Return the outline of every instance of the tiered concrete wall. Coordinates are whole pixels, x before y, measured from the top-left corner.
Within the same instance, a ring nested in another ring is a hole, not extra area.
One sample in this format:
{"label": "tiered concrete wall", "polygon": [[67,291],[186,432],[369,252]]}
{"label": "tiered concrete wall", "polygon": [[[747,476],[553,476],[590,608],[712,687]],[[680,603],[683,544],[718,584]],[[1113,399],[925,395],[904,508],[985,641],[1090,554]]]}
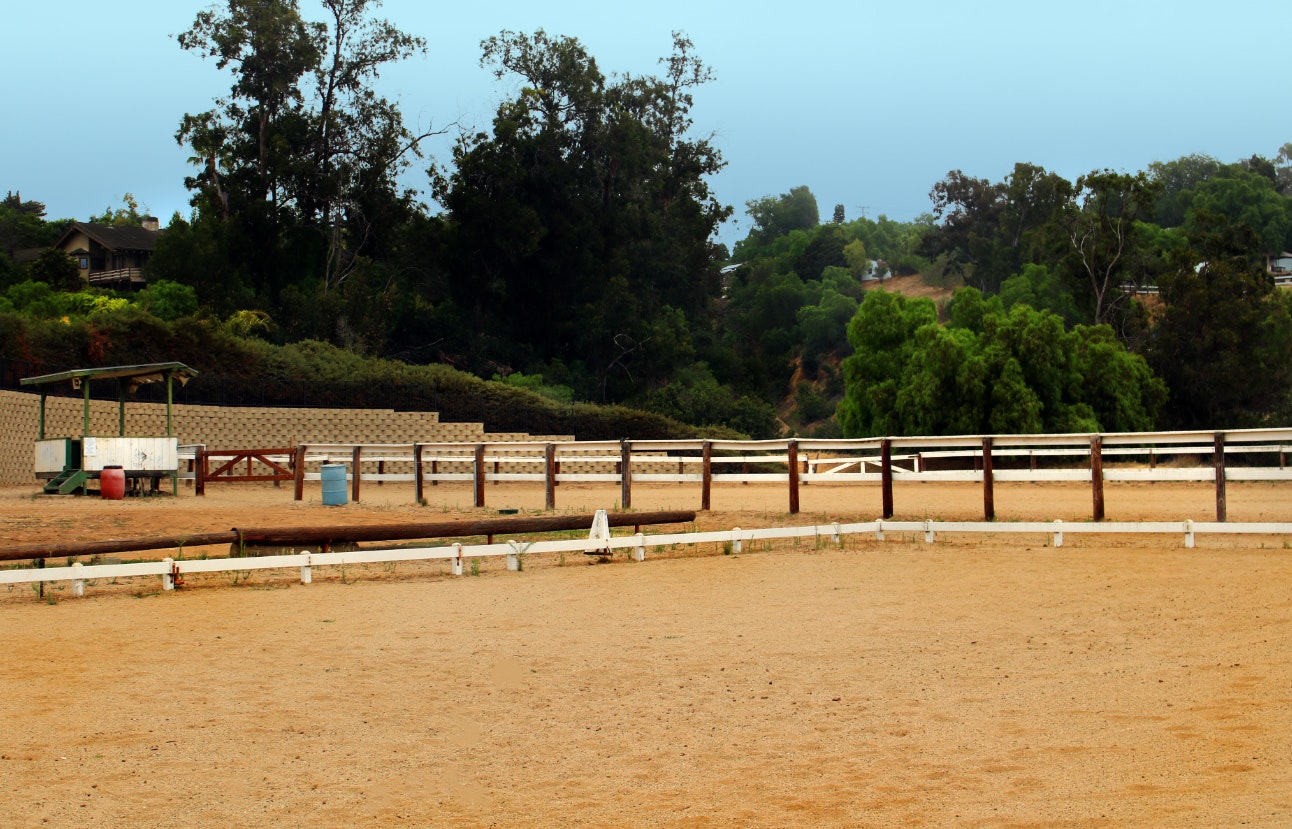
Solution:
{"label": "tiered concrete wall", "polygon": [[[174,433],[181,444],[204,444],[213,449],[279,448],[304,443],[386,443],[515,441],[534,439],[521,433],[485,433],[481,423],[441,423],[434,412],[398,412],[390,410],[257,408],[175,405],[173,409]],[[34,445],[39,433],[39,394],[0,391],[0,485],[33,484]],[[48,397],[46,405],[46,438],[81,436],[83,421],[83,403],[80,399]],[[165,404],[126,403],[126,435],[165,435]],[[91,401],[90,434],[118,435],[118,405],[115,401]],[[547,439],[570,440],[565,437]]]}

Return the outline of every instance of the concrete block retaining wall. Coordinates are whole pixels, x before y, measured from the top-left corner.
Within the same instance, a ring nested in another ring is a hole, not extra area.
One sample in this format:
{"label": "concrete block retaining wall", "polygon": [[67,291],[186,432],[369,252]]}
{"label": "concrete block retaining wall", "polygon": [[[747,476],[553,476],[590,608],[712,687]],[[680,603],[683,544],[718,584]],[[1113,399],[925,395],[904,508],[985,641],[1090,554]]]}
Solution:
{"label": "concrete block retaining wall", "polygon": [[[213,449],[282,448],[304,443],[507,442],[536,439],[520,433],[486,433],[481,423],[441,423],[435,412],[399,412],[387,410],[233,407],[173,405],[174,434],[181,444],[204,444]],[[33,469],[34,445],[39,433],[39,394],[0,390],[0,485],[35,484]],[[46,399],[46,438],[78,436],[82,435],[83,400],[52,396]],[[127,435],[165,435],[165,404],[127,402],[125,429]],[[105,435],[119,434],[117,402],[92,400],[90,406],[90,434]],[[540,439],[571,440],[567,436]]]}

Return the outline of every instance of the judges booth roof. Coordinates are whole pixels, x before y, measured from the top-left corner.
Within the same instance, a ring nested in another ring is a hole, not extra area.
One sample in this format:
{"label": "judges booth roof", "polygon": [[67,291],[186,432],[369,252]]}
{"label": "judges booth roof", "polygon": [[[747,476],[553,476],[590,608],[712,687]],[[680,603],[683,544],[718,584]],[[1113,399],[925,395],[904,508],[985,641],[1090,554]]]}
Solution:
{"label": "judges booth roof", "polygon": [[197,371],[179,362],[165,362],[140,365],[77,369],[34,377],[22,378],[19,383],[26,386],[43,386],[72,380],[74,387],[80,384],[76,381],[118,378],[126,380],[133,386],[175,378],[183,384],[197,375]]}

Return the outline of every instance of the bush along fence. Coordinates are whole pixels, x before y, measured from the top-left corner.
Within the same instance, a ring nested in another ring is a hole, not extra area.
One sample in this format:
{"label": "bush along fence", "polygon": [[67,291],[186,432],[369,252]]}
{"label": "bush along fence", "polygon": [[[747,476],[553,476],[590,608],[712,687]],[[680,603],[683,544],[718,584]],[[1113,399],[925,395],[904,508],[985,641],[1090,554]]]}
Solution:
{"label": "bush along fence", "polygon": [[888,533],[922,533],[925,543],[934,543],[937,533],[1021,533],[1046,535],[1054,547],[1062,547],[1065,534],[1111,534],[1150,533],[1182,536],[1184,547],[1194,549],[1199,533],[1292,536],[1292,523],[1148,522],[1065,523],[1061,522],[1003,522],[875,521],[821,525],[653,534],[644,535],[637,526],[633,534],[614,536],[611,530],[612,517],[602,510],[593,515],[588,539],[510,540],[500,543],[460,544],[410,548],[343,551],[298,552],[249,558],[177,559],[123,564],[82,564],[76,561],[67,566],[0,570],[0,584],[32,583],[43,597],[46,582],[71,582],[73,597],[84,597],[87,581],[160,575],[164,592],[183,585],[185,575],[299,568],[301,584],[311,584],[314,567],[439,560],[449,560],[453,576],[464,576],[466,560],[505,555],[509,571],[522,571],[522,557],[530,554],[578,552],[608,558],[617,550],[626,550],[631,560],[645,561],[647,548],[711,543],[723,545],[725,552],[742,553],[747,542],[812,538],[817,548],[832,544],[844,548],[848,535],[871,536],[877,543],[887,540]]}
{"label": "bush along fence", "polygon": [[630,509],[634,482],[699,484],[699,509],[709,510],[714,485],[772,483],[786,486],[789,513],[799,513],[801,486],[879,484],[879,513],[884,520],[894,516],[894,482],[951,481],[981,484],[984,521],[995,520],[994,483],[1006,481],[1065,481],[1090,483],[1093,521],[1105,520],[1104,483],[1111,481],[1192,481],[1213,483],[1216,495],[1216,521],[1226,521],[1226,481],[1292,481],[1285,457],[1292,448],[1292,429],[1098,434],[894,437],[839,440],[648,440],[485,443],[309,444],[277,449],[214,450],[199,446],[181,447],[181,457],[189,459],[198,495],[211,483],[240,480],[293,481],[295,500],[303,500],[305,482],[320,481],[324,464],[343,465],[350,498],[359,501],[363,483],[412,482],[412,498],[423,503],[428,485],[471,484],[476,507],[485,507],[487,484],[523,482],[544,486],[546,508],[555,509],[557,487],[563,483],[619,483],[621,508]]}

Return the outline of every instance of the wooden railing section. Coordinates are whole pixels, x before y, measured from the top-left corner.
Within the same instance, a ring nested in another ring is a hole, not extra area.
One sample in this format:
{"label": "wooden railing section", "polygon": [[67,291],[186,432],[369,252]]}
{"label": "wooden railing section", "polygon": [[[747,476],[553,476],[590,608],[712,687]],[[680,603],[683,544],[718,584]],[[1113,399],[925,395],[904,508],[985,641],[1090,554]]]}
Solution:
{"label": "wooden railing section", "polygon": [[[1103,521],[1105,481],[1189,481],[1213,483],[1216,494],[1216,521],[1226,521],[1226,481],[1292,481],[1285,457],[1292,448],[1292,429],[1047,435],[899,436],[844,440],[797,439],[770,441],[643,440],[558,442],[361,444],[303,444],[287,450],[223,450],[222,463],[207,479],[234,480],[233,470],[241,465],[249,471],[235,480],[293,480],[295,500],[303,499],[305,482],[320,480],[320,463],[346,464],[351,500],[360,501],[362,483],[413,482],[414,502],[423,503],[427,486],[470,483],[475,507],[485,507],[487,484],[524,481],[545,486],[545,507],[555,509],[556,490],[563,483],[618,483],[621,508],[631,508],[634,483],[694,483],[700,487],[700,510],[710,510],[713,485],[772,483],[787,487],[789,513],[799,513],[801,486],[879,484],[881,518],[894,516],[894,484],[909,481],[955,481],[982,485],[984,520],[995,520],[995,483],[1011,481],[1089,482],[1093,520]],[[256,461],[269,471],[253,472]]]}

